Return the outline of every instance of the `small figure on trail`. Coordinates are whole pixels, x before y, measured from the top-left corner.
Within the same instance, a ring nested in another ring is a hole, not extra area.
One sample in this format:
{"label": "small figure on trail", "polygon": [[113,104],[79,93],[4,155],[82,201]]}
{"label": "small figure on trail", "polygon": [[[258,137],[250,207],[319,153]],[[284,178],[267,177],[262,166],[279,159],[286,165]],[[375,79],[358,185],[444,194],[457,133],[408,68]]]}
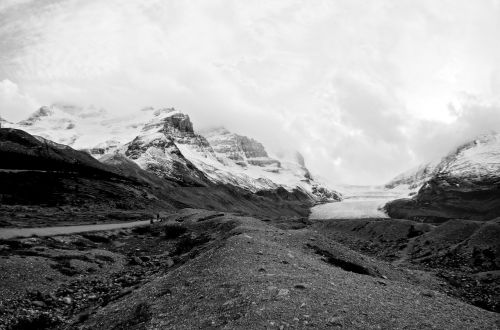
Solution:
{"label": "small figure on trail", "polygon": [[160,215],[161,214],[157,213],[157,221],[160,221]]}

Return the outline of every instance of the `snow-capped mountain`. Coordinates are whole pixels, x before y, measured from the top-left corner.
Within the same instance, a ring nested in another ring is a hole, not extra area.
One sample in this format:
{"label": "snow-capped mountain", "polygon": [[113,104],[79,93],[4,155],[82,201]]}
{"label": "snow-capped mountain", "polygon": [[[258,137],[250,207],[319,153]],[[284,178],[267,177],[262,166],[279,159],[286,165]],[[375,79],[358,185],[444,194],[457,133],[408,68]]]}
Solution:
{"label": "snow-capped mountain", "polygon": [[500,216],[500,133],[489,133],[462,145],[434,164],[424,166],[419,170],[410,175],[393,180],[390,187],[394,187],[396,183],[408,184],[421,187],[413,198],[393,201],[386,205],[386,210],[390,216],[395,217],[425,219],[429,218],[434,219],[465,218],[484,220],[490,219]]}
{"label": "snow-capped mountain", "polygon": [[451,176],[458,178],[473,180],[479,180],[500,177],[500,133],[493,133],[481,136],[474,140],[464,144],[455,151],[444,158],[438,166],[438,174],[444,176]]}
{"label": "snow-capped mountain", "polygon": [[272,190],[282,187],[290,191],[297,188],[305,192],[317,201],[336,200],[341,199],[339,194],[314,180],[305,166],[304,158],[298,153],[271,158],[263,145],[254,139],[233,133],[222,127],[206,130],[198,134],[194,129],[189,116],[173,108],[164,108],[160,109],[146,108],[132,115],[114,118],[101,109],[93,108],[81,108],[65,105],[53,105],[49,107],[42,107],[27,119],[8,126],[24,130],[31,134],[40,136],[71,147],[87,151],[96,158],[115,153],[123,154],[142,168],[154,173],[158,176],[189,185],[229,184],[254,192],[261,190]]}
{"label": "snow-capped mountain", "polygon": [[436,173],[439,162],[429,162],[407,171],[393,178],[390,182],[384,186],[389,189],[399,188],[406,189],[410,191],[415,191],[417,190]]}
{"label": "snow-capped mountain", "polygon": [[146,108],[132,115],[116,117],[109,115],[104,109],[93,107],[84,108],[71,105],[59,104],[41,107],[26,119],[17,123],[7,123],[3,126],[25,130],[31,134],[44,137],[58,143],[64,144],[72,147],[75,149],[95,149],[99,155],[104,153],[101,149],[116,150],[118,141],[120,145],[131,140],[135,137],[142,127],[151,117],[152,108]]}
{"label": "snow-capped mountain", "polygon": [[497,176],[500,176],[500,133],[492,133],[483,135],[458,147],[446,156],[439,160],[424,164],[416,168],[399,175],[386,184],[386,188],[392,189],[397,187],[406,186],[411,190],[417,190],[423,186],[426,182],[437,176],[468,180],[474,180]]}

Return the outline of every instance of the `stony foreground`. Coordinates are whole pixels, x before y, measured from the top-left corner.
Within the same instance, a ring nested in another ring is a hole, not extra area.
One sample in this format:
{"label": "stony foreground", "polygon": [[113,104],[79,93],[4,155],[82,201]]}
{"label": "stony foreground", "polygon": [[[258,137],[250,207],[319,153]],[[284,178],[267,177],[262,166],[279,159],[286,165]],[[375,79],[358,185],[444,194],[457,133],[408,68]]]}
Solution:
{"label": "stony foreground", "polygon": [[0,290],[2,326],[14,329],[43,328],[76,329],[184,329],[209,328],[238,329],[338,328],[361,329],[495,329],[499,327],[499,314],[484,310],[442,293],[440,280],[426,272],[414,270],[362,254],[333,239],[326,228],[300,218],[275,220],[259,219],[199,210],[187,209],[170,216],[161,224],[133,229],[46,238],[36,238],[2,241],[0,267],[3,277]]}

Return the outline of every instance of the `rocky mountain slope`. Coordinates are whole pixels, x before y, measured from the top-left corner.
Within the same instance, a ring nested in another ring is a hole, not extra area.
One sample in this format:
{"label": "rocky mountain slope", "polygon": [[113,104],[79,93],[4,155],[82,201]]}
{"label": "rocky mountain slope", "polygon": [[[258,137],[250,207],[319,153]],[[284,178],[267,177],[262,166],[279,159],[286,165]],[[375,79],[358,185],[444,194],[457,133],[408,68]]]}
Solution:
{"label": "rocky mountain slope", "polygon": [[136,115],[117,118],[111,117],[103,109],[91,108],[84,109],[65,105],[53,105],[49,107],[42,107],[27,119],[11,126],[75,148],[85,150],[98,159],[107,154],[120,153],[136,163],[141,168],[164,178],[189,186],[205,186],[210,183],[230,185],[253,192],[283,188],[289,191],[296,189],[301,190],[315,202],[339,200],[341,195],[316,181],[305,166],[304,158],[299,154],[282,159],[270,157],[262,144],[253,139],[229,132],[226,128],[207,129],[199,135],[195,130],[189,116],[172,108],[157,109],[147,108],[138,111]]}
{"label": "rocky mountain slope", "polygon": [[411,175],[403,176],[395,179],[387,186],[392,187],[402,183],[415,186],[422,185],[417,194],[411,199],[396,200],[386,205],[386,209],[389,215],[393,217],[432,219],[436,220],[440,219],[459,218],[486,220],[500,216],[500,134],[492,133],[478,138],[462,145],[435,164],[427,165]]}
{"label": "rocky mountain slope", "polygon": [[84,152],[38,137],[33,136],[23,131],[9,128],[0,128],[0,217],[0,227],[65,225],[71,224],[111,222],[149,219],[158,212],[167,213],[186,207],[202,207],[213,210],[232,211],[266,217],[288,216],[305,216],[313,202],[308,194],[298,188],[287,192],[284,188],[253,193],[232,185],[216,184],[206,179],[202,172],[198,171],[204,180],[203,184],[195,184],[187,178],[183,181],[158,176],[153,172],[142,169],[135,161],[120,153],[108,154],[99,161]]}
{"label": "rocky mountain slope", "polygon": [[165,199],[153,198],[152,189],[146,183],[134,176],[121,174],[113,167],[98,161],[86,153],[75,150],[70,147],[53,142],[40,137],[35,137],[21,130],[2,128],[0,132],[0,199],[0,222],[2,226],[35,224],[39,221],[57,223],[60,219],[66,217],[66,222],[72,222],[106,220],[114,214],[125,221],[134,218],[144,218],[147,208],[157,208],[174,209],[173,204]]}

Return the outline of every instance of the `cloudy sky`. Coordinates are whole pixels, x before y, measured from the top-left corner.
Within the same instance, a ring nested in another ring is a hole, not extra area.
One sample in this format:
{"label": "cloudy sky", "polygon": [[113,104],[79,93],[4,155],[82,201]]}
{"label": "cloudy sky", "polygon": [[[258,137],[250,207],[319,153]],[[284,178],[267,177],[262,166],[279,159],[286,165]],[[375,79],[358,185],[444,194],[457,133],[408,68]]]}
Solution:
{"label": "cloudy sky", "polygon": [[335,182],[365,184],[383,183],[402,171],[442,155],[458,144],[479,134],[500,130],[500,0],[330,0],[197,1],[177,0],[0,0],[0,115],[11,121],[21,120],[42,105],[63,102],[82,106],[95,105],[117,114],[129,113],[145,106],[173,106],[189,114],[197,128],[222,124],[234,131],[255,137],[271,149],[295,148],[301,151],[313,172]]}

